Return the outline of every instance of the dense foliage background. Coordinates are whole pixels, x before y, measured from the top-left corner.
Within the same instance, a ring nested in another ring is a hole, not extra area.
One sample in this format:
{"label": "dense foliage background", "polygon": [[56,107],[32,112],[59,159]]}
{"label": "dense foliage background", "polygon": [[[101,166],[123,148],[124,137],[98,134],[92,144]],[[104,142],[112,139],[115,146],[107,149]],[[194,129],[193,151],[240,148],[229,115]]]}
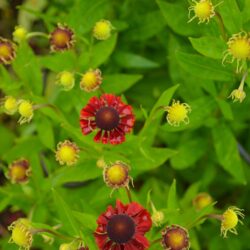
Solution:
{"label": "dense foliage background", "polygon": [[[223,66],[221,62],[226,44],[221,38],[219,27],[214,17],[208,24],[198,24],[197,20],[187,24],[189,1],[179,0],[136,0],[92,0],[47,0],[8,1],[0,0],[0,35],[10,39],[16,24],[21,25],[32,31],[50,32],[58,22],[68,24],[76,33],[76,49],[62,53],[50,53],[48,41],[41,37],[32,38],[29,43],[22,43],[18,49],[17,56],[11,67],[0,66],[0,84],[2,96],[9,95],[28,99],[37,104],[51,103],[58,108],[60,112],[47,108],[37,110],[30,124],[18,125],[16,116],[7,116],[1,110],[0,141],[1,177],[0,198],[0,212],[10,206],[32,215],[32,222],[53,226],[61,224],[60,232],[72,236],[81,234],[91,249],[96,249],[92,233],[96,227],[96,217],[118,198],[127,203],[128,199],[124,190],[115,191],[110,198],[110,190],[103,181],[101,168],[96,167],[96,162],[103,156],[106,162],[120,160],[130,163],[135,188],[131,188],[133,199],[146,207],[150,189],[151,198],[157,209],[165,211],[165,220],[161,228],[155,227],[148,235],[151,241],[159,238],[161,229],[167,224],[176,223],[187,226],[201,216],[192,206],[192,199],[200,192],[208,192],[216,202],[215,207],[199,213],[206,213],[212,210],[223,212],[228,206],[233,205],[244,209],[247,215],[250,207],[249,199],[250,161],[250,136],[249,121],[250,93],[248,85],[245,89],[247,96],[243,103],[234,103],[227,98],[233,89],[237,88],[242,76],[235,73],[235,64]],[[55,75],[64,70],[72,70],[82,73],[90,68],[101,68],[104,80],[102,86],[105,92],[121,95],[133,107],[136,114],[136,125],[132,135],[127,136],[127,141],[121,145],[113,146],[93,143],[93,134],[83,137],[79,125],[79,112],[87,103],[91,96],[100,95],[98,91],[90,94],[80,90],[78,83],[73,90],[65,92],[55,85]],[[243,226],[238,227],[239,236],[231,234],[224,240],[220,235],[220,225],[218,221],[208,220],[190,230],[191,249],[228,250],[249,250],[249,218],[246,216]],[[250,31],[250,0],[225,0],[217,9],[221,14],[229,36],[242,30]],[[173,127],[167,124],[164,111],[154,112],[161,105],[170,105],[172,98],[188,103],[191,107],[190,124]],[[31,163],[33,175],[27,185],[11,184],[3,175],[7,165],[21,157],[26,157]],[[56,143],[70,138],[82,148],[78,163],[75,167],[60,166],[55,158]],[[95,41],[93,51],[88,50],[93,25],[102,18],[110,20],[116,29],[111,38],[105,41]],[[57,238],[52,245],[45,244],[42,237],[36,236],[33,245],[38,249],[57,249],[63,241]],[[15,245],[7,243],[10,236],[0,238],[1,250],[19,249]],[[92,65],[88,64],[89,53],[92,53]],[[149,249],[160,249],[160,245],[154,245]],[[250,76],[246,82],[250,87]]]}

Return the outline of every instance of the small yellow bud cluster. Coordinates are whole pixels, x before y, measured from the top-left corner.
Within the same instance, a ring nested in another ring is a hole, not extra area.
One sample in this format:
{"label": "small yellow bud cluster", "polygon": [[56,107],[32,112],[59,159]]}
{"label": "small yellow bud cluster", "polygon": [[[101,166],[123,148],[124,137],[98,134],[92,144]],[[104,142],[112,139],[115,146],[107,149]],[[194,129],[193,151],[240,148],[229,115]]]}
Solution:
{"label": "small yellow bud cluster", "polygon": [[236,226],[240,223],[242,224],[242,220],[241,222],[240,218],[244,219],[244,215],[242,212],[243,210],[233,206],[231,206],[222,214],[221,231],[222,236],[225,238],[227,237],[227,233],[228,231],[232,233],[237,234]]}
{"label": "small yellow bud cluster", "polygon": [[11,224],[8,229],[11,231],[12,231],[11,237],[9,242],[12,243],[14,243],[20,247],[20,249],[27,250],[29,250],[32,244],[33,238],[33,236],[31,230],[32,229],[31,226],[30,222],[26,219],[22,218],[23,219],[19,219]]}
{"label": "small yellow bud cluster", "polygon": [[25,159],[19,159],[10,164],[8,168],[8,173],[7,171],[6,176],[9,180],[10,178],[11,183],[27,183],[31,174],[31,170],[29,161]]}
{"label": "small yellow bud cluster", "polygon": [[175,126],[179,126],[182,122],[186,124],[190,123],[189,122],[188,112],[189,114],[191,111],[191,109],[189,105],[185,103],[180,103],[180,101],[177,101],[173,100],[173,102],[171,106],[164,107],[164,110],[167,111],[167,120],[170,125]]}
{"label": "small yellow bud cluster", "polygon": [[224,56],[222,61],[223,65],[224,63],[229,56],[230,58],[229,63],[234,63],[232,62],[236,61],[236,73],[240,73],[242,70],[246,62],[250,57],[250,35],[244,31],[242,31],[242,32],[235,34],[229,39],[227,43],[228,49],[224,52]]}
{"label": "small yellow bud cluster", "polygon": [[206,193],[202,192],[204,193],[199,193],[193,200],[193,205],[197,211],[199,211],[211,204],[212,204],[213,200],[211,196],[207,193]]}
{"label": "small yellow bud cluster", "polygon": [[[218,5],[222,3],[222,2],[214,6],[211,0],[199,0],[201,1],[192,0],[193,3],[192,4],[189,8],[189,16],[190,20],[187,22],[191,22],[196,18],[200,19],[199,20],[199,24],[202,23],[207,22],[207,24],[210,20],[210,19],[214,17],[216,13],[215,14],[215,9]],[[194,16],[191,18],[190,19],[191,13],[192,12],[194,12]]]}
{"label": "small yellow bud cluster", "polygon": [[13,115],[14,114],[18,111],[18,112],[20,115],[20,117],[18,121],[21,124],[29,122],[32,120],[34,113],[34,107],[32,103],[30,101],[26,100],[17,100],[15,97],[11,96],[6,96],[1,102],[1,106],[2,106],[5,113],[9,115]]}
{"label": "small yellow bud cluster", "polygon": [[74,143],[68,140],[63,141],[65,142],[59,142],[57,146],[57,149],[55,154],[56,156],[56,160],[62,165],[66,164],[66,165],[70,166],[76,164],[79,158],[79,154],[80,150],[78,146]]}
{"label": "small yellow bud cluster", "polygon": [[111,36],[111,32],[113,28],[111,22],[107,20],[99,20],[95,25],[93,29],[93,36],[98,40],[106,40]]}
{"label": "small yellow bud cluster", "polygon": [[26,39],[27,37],[28,32],[27,31],[24,27],[20,26],[16,26],[14,31],[12,35],[13,35],[13,40],[18,43],[20,43]]}
{"label": "small yellow bud cluster", "polygon": [[117,189],[123,187],[129,187],[129,182],[131,179],[131,177],[129,175],[129,171],[130,167],[126,164],[120,161],[116,161],[115,163],[108,165],[105,166],[103,170],[103,175],[104,181],[106,184],[108,186],[114,189]]}
{"label": "small yellow bud cluster", "polygon": [[62,71],[64,72],[60,72],[57,76],[56,83],[57,84],[61,86],[62,86],[63,90],[68,91],[72,89],[74,87],[75,83],[75,79],[74,74],[68,71]]}
{"label": "small yellow bud cluster", "polygon": [[99,88],[99,87],[102,82],[101,71],[98,69],[93,70],[91,69],[86,72],[86,73],[82,75],[82,78],[80,84],[80,88],[85,91],[87,92],[91,92],[94,91]]}

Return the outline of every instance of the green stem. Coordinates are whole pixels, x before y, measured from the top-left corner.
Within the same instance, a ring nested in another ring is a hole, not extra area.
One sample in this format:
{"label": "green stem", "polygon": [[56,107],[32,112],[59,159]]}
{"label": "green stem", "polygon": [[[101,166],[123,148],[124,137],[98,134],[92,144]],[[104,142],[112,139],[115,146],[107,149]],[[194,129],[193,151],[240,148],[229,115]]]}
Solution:
{"label": "green stem", "polygon": [[34,37],[44,37],[48,39],[49,37],[49,35],[45,33],[41,32],[32,32],[27,35],[27,39]]}
{"label": "green stem", "polygon": [[219,26],[222,36],[223,39],[225,39],[223,40],[227,42],[228,38],[227,39],[227,34],[225,28],[225,26],[223,20],[221,16],[217,11],[215,14],[217,18],[217,22]]}
{"label": "green stem", "polygon": [[52,230],[46,229],[34,229],[36,230],[32,230],[32,233],[36,234],[37,233],[48,233],[60,238],[64,240],[73,240],[78,238],[63,235],[59,233]]}
{"label": "green stem", "polygon": [[128,187],[125,187],[126,192],[130,203],[132,203],[132,198],[131,193]]}
{"label": "green stem", "polygon": [[246,79],[248,76],[248,71],[247,69],[243,75],[239,88],[239,89],[243,90]]}

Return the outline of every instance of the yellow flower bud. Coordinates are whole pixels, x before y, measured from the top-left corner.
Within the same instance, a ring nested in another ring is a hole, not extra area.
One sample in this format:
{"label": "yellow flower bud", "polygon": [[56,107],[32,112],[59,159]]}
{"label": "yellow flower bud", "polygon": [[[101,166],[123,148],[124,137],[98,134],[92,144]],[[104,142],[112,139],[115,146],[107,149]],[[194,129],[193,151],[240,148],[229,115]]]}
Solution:
{"label": "yellow flower bud", "polygon": [[33,238],[31,230],[31,226],[29,221],[27,219],[21,218],[11,224],[8,229],[11,231],[12,231],[11,237],[9,242],[12,243],[14,243],[20,247],[20,249],[27,250],[29,250],[32,244]]}
{"label": "yellow flower bud", "polygon": [[75,83],[75,81],[74,74],[70,72],[66,71],[64,71],[60,73],[57,76],[57,80],[56,82],[57,84],[62,86],[65,91],[69,91],[70,90],[74,87]]}
{"label": "yellow flower bud", "polygon": [[164,213],[160,211],[155,210],[154,212],[153,210],[153,213],[151,217],[152,220],[155,225],[156,226],[158,227],[159,225],[160,227],[163,222],[164,218]]}
{"label": "yellow flower bud", "polygon": [[239,101],[240,103],[245,99],[246,95],[246,94],[243,89],[239,88],[234,90],[233,90],[230,95],[229,98],[232,98],[233,102],[235,102]]}
{"label": "yellow flower bud", "polygon": [[21,124],[28,122],[30,122],[33,117],[34,113],[33,110],[34,112],[33,106],[31,102],[26,100],[21,100],[18,108],[18,111],[21,116],[18,122]]}
{"label": "yellow flower bud", "polygon": [[16,26],[14,31],[13,34],[13,39],[14,41],[19,43],[26,39],[27,34],[27,30],[24,27],[20,26]]}
{"label": "yellow flower bud", "polygon": [[193,204],[196,210],[199,211],[211,204],[213,201],[212,197],[207,193],[199,193],[193,200]]}
{"label": "yellow flower bud", "polygon": [[174,100],[171,106],[168,106],[163,109],[168,112],[167,116],[167,120],[170,125],[175,126],[179,126],[181,122],[188,124],[189,122],[188,112],[189,114],[191,111],[191,109],[189,105],[185,103],[180,103],[180,101],[176,101]]}
{"label": "yellow flower bud", "polygon": [[80,84],[80,88],[85,91],[87,92],[91,92],[94,91],[99,88],[99,86],[102,82],[101,71],[98,69],[93,70],[91,69],[84,74],[83,75]]}
{"label": "yellow flower bud", "polygon": [[59,142],[57,146],[56,156],[56,160],[62,165],[65,164],[69,166],[72,165],[74,165],[77,161],[79,157],[80,148],[74,143],[69,141],[70,140],[66,140],[63,142]]}
{"label": "yellow flower bud", "polygon": [[0,37],[0,64],[7,64],[5,65],[12,63],[16,56],[16,45],[9,40],[4,38]]}
{"label": "yellow flower bud", "polygon": [[18,107],[18,102],[14,97],[10,96],[6,96],[4,99],[3,105],[4,109],[4,112],[7,114],[12,115],[17,111]]}
{"label": "yellow flower bud", "polygon": [[129,172],[129,166],[122,162],[118,161],[113,164],[106,166],[103,171],[104,182],[110,187],[115,189],[123,187],[128,187],[130,179]]}
{"label": "yellow flower bud", "polygon": [[29,179],[30,173],[31,175],[31,170],[29,161],[25,159],[20,159],[16,161],[15,161],[9,165],[8,171],[6,175],[7,178],[13,183],[27,183]]}
{"label": "yellow flower bud", "polygon": [[237,234],[236,226],[237,226],[239,222],[241,223],[243,222],[239,219],[242,218],[242,219],[244,218],[244,214],[242,212],[243,210],[233,206],[231,206],[224,212],[222,216],[221,229],[221,233],[225,239],[227,237],[227,233],[228,231],[232,233]]}
{"label": "yellow flower bud", "polygon": [[111,32],[113,28],[111,22],[107,20],[99,20],[95,25],[93,31],[93,36],[98,40],[106,40],[111,36]]}
{"label": "yellow flower bud", "polygon": [[227,42],[228,48],[224,53],[224,56],[222,61],[223,65],[224,63],[229,56],[230,58],[229,63],[233,63],[235,60],[237,64],[236,69],[237,73],[241,72],[247,59],[249,59],[250,57],[250,39],[249,34],[248,34],[244,31],[241,32],[233,35]]}
{"label": "yellow flower bud", "polygon": [[[189,8],[189,16],[190,20],[187,22],[190,22],[197,18],[199,19],[199,24],[205,22],[209,22],[211,18],[213,18],[215,15],[215,8],[223,2],[218,3],[217,5],[213,5],[211,1],[212,0],[200,0],[198,3],[196,0],[192,0],[193,3],[192,4]],[[190,18],[192,10],[194,12],[194,16],[191,18]]]}

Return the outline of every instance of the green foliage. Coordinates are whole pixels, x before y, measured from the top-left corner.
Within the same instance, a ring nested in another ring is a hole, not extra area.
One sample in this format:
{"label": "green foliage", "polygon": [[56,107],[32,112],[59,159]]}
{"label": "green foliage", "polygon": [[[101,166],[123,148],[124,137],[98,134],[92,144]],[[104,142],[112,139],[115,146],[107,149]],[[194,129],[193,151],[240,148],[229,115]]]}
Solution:
{"label": "green foliage", "polygon": [[[249,131],[250,77],[246,77],[244,89],[246,97],[242,103],[234,102],[228,97],[233,90],[238,88],[244,73],[249,72],[249,59],[243,66],[242,72],[236,73],[236,64],[222,63],[228,40],[231,36],[244,30],[250,33],[250,0],[225,0],[215,8],[217,15],[211,17],[208,23],[198,24],[198,18],[189,23],[188,7],[196,2],[179,0],[133,1],[97,0],[93,1],[81,0],[45,1],[39,0],[36,5],[31,0],[16,6],[6,0],[0,7],[4,13],[13,13],[17,6],[17,17],[10,21],[7,14],[0,18],[3,23],[0,28],[1,36],[9,37],[16,22],[26,28],[30,35],[34,32],[50,33],[58,23],[66,24],[75,31],[75,48],[64,52],[50,52],[48,36],[40,34],[18,44],[16,58],[10,66],[0,65],[0,79],[1,97],[13,96],[20,100],[30,100],[34,108],[34,116],[29,124],[18,125],[19,114],[6,115],[1,100],[0,115],[0,249],[9,250],[19,249],[13,244],[8,244],[9,233],[1,237],[2,221],[1,213],[10,207],[24,212],[32,221],[33,227],[48,230],[41,234],[55,238],[50,246],[39,236],[35,235],[33,245],[38,249],[56,250],[63,243],[81,239],[93,250],[97,249],[93,234],[97,226],[96,221],[100,214],[106,211],[108,205],[114,206],[117,199],[128,204],[129,199],[124,188],[113,191],[103,182],[103,170],[96,165],[103,158],[107,164],[119,161],[129,164],[130,187],[132,198],[153,213],[153,206],[165,216],[159,228],[154,225],[146,235],[150,242],[157,241],[166,225],[178,224],[189,229],[192,250],[249,249],[249,217],[244,220],[244,226],[237,226],[238,235],[229,234],[225,241],[220,235],[220,221],[207,218],[209,214],[222,214],[228,206],[235,206],[249,211],[250,155]],[[136,124],[131,134],[126,135],[126,142],[119,145],[105,145],[93,141],[94,132],[84,137],[79,126],[79,113],[92,96],[99,96],[104,92],[121,96],[123,102],[133,107],[136,118]],[[21,158],[29,160],[32,170],[28,184],[13,184],[3,176],[8,172],[8,165]],[[55,156],[58,143],[66,140],[74,142],[80,149],[79,158],[74,166],[60,165]],[[174,127],[168,123],[166,108],[172,104],[174,99],[187,104],[193,109],[188,115],[189,123]],[[101,70],[103,81],[100,88],[89,94],[78,87],[83,73],[92,68]],[[113,27],[111,36],[105,42],[93,39],[92,32],[95,23],[102,19],[110,20]],[[56,83],[58,74],[63,71],[71,71],[75,77],[75,87],[69,91],[65,91]],[[209,193],[213,199],[212,203],[198,211],[193,204],[195,197],[202,192]],[[148,249],[158,250],[162,247],[157,242]],[[222,1],[212,0],[214,6]]]}

